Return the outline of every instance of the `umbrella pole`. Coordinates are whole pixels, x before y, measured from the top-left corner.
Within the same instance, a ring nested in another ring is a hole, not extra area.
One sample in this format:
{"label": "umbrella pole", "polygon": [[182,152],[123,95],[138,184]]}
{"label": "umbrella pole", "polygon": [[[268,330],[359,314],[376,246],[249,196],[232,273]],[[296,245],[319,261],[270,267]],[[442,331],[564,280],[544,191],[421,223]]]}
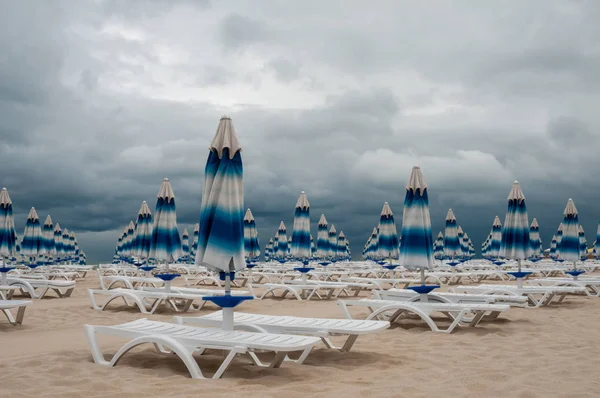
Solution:
{"label": "umbrella pole", "polygon": [[[229,331],[233,330],[233,326],[234,308],[232,307],[222,307],[223,319],[223,329]],[[225,276],[225,296],[231,296],[231,273],[226,271]]]}

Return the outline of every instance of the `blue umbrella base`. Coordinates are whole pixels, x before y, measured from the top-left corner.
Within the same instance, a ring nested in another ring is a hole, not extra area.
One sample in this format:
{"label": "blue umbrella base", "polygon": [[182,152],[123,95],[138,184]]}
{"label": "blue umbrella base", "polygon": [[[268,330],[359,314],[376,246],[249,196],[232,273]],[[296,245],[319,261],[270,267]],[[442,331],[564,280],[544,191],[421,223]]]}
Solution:
{"label": "blue umbrella base", "polygon": [[586,272],[583,270],[568,270],[570,271],[566,271],[565,273],[574,277],[580,275]]}
{"label": "blue umbrella base", "polygon": [[27,264],[28,267],[34,269],[42,265],[43,264]]}
{"label": "blue umbrella base", "polygon": [[151,271],[157,267],[153,266],[143,266],[139,268],[142,270],[145,271]]}
{"label": "blue umbrella base", "polygon": [[446,264],[453,267],[461,263],[457,262],[449,262]]}
{"label": "blue umbrella base", "polygon": [[399,266],[395,265],[385,265],[382,267],[389,270],[393,270]]}
{"label": "blue umbrella base", "polygon": [[541,258],[532,258],[528,260],[535,263],[541,260]]}
{"label": "blue umbrella base", "polygon": [[314,269],[315,268],[307,267],[298,267],[293,269],[295,270],[302,273],[307,273]]}
{"label": "blue umbrella base", "polygon": [[533,273],[531,272],[507,272],[507,274],[513,276],[518,279],[524,278],[525,277]]}
{"label": "blue umbrella base", "polygon": [[492,263],[498,266],[504,265],[506,263],[502,261],[495,261]]}
{"label": "blue umbrella base", "polygon": [[257,266],[259,264],[253,263],[246,263],[246,267],[250,269],[251,269]]}
{"label": "blue umbrella base", "polygon": [[0,267],[0,273],[6,273],[14,269],[14,267]]}
{"label": "blue umbrella base", "polygon": [[175,279],[176,278],[181,276],[181,274],[177,274],[173,273],[174,274],[158,274],[154,276],[164,281],[171,281]]}
{"label": "blue umbrella base", "polygon": [[332,263],[330,262],[325,261],[317,263],[320,264],[322,266],[326,266]]}
{"label": "blue umbrella base", "polygon": [[436,289],[441,287],[438,285],[420,285],[418,286],[410,286],[406,288],[412,290],[417,293],[422,294],[427,294]]}
{"label": "blue umbrella base", "polygon": [[212,296],[202,297],[203,300],[209,301],[222,308],[234,308],[243,302],[248,300],[252,300],[255,298],[251,296],[237,296],[225,295],[223,296]]}

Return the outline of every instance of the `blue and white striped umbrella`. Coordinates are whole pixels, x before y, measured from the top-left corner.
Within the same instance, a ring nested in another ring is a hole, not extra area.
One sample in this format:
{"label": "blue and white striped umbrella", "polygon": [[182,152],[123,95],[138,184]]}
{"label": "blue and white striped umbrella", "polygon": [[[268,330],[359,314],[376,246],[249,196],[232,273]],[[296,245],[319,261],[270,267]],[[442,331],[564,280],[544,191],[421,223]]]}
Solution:
{"label": "blue and white striped umbrella", "polygon": [[154,220],[149,257],[158,260],[164,260],[167,265],[167,273],[169,263],[182,256],[181,241],[177,225],[175,196],[169,180],[165,178],[162,183],[157,198],[157,202],[154,214]]}
{"label": "blue and white striped umbrella", "polygon": [[290,236],[288,237],[287,254],[288,258],[291,258],[291,251],[292,241],[292,237]]}
{"label": "blue and white striped umbrella", "polygon": [[140,259],[148,259],[152,242],[153,222],[152,214],[145,200],[143,201],[138,213],[135,231],[135,235],[132,254]]}
{"label": "blue and white striped umbrella", "polygon": [[288,239],[286,234],[287,230],[285,225],[283,221],[281,221],[277,232],[277,259],[283,259],[287,258],[288,254]]}
{"label": "blue and white striped umbrella", "polygon": [[369,259],[376,260],[380,258],[379,254],[378,245],[378,231],[377,227],[374,227],[371,234],[370,241],[369,250],[368,248],[369,255]]}
{"label": "blue and white striped umbrella", "polygon": [[539,225],[536,218],[534,218],[530,226],[530,236],[531,256],[538,258],[541,254],[541,241],[539,231]]}
{"label": "blue and white striped umbrella", "polygon": [[189,234],[187,230],[188,229],[184,229],[181,240],[182,240],[182,254],[181,258],[187,261],[189,258],[190,253],[189,238]]}
{"label": "blue and white striped umbrella", "polygon": [[345,235],[344,235],[343,231],[340,231],[337,241],[337,258],[341,260],[346,260],[347,258],[347,247]]}
{"label": "blue and white striped umbrella", "polygon": [[460,243],[458,237],[458,226],[457,221],[452,209],[449,209],[445,220],[444,243],[444,252],[447,257],[453,259],[455,257],[460,255]]}
{"label": "blue and white striped umbrella", "polygon": [[337,255],[337,232],[335,226],[331,223],[328,233],[328,238],[329,246],[328,255],[331,259],[335,259]]}
{"label": "blue and white striped umbrella", "polygon": [[574,263],[579,260],[581,256],[579,238],[579,228],[578,213],[573,201],[569,199],[563,213],[564,217],[562,224],[563,227],[562,232],[562,236],[560,242],[557,242],[557,250],[560,259],[567,261],[573,261]]}
{"label": "blue and white striped umbrella", "polygon": [[549,252],[550,257],[555,259],[557,256],[557,240],[555,235],[554,235],[551,240],[550,249],[550,254]]}
{"label": "blue and white striped umbrella", "polygon": [[35,208],[32,207],[27,217],[21,247],[21,253],[27,257],[36,257],[42,254],[41,251],[43,250],[44,244],[41,226],[39,218]]}
{"label": "blue and white striped umbrella", "polygon": [[198,245],[199,227],[199,223],[196,223],[194,227],[192,239],[191,250],[191,254],[192,258],[195,261]]}
{"label": "blue and white striped umbrella", "polygon": [[279,253],[278,246],[279,248],[278,239],[278,232],[276,232],[273,238],[272,253],[271,252],[272,256],[273,259],[277,259],[279,255]]}
{"label": "blue and white striped umbrella", "polygon": [[508,206],[502,233],[502,240],[499,255],[505,258],[518,260],[519,264],[519,272],[521,272],[521,260],[527,259],[531,255],[529,228],[529,224],[524,194],[523,193],[519,183],[515,180],[508,197]]}
{"label": "blue and white striped umbrella", "polygon": [[71,261],[74,262],[75,260],[74,256],[75,258],[76,256],[78,261],[78,254],[79,256],[77,241],[76,243],[76,238],[74,233],[71,229],[71,231],[69,231],[69,246],[71,251],[70,253]]}
{"label": "blue and white striped umbrella", "polygon": [[[401,233],[401,239],[402,243],[400,247],[399,264],[408,269],[429,269],[433,268],[434,261],[433,254],[433,241],[432,237],[427,185],[419,166],[414,166],[406,186],[406,193],[404,202],[403,219]],[[424,275],[422,272],[422,281],[424,284]]]}
{"label": "blue and white striped umbrella", "polygon": [[434,243],[435,247],[434,248],[434,258],[441,259],[444,257],[444,236],[442,232],[440,231],[437,236],[437,238],[435,242]]}
{"label": "blue and white striped umbrella", "polygon": [[310,235],[310,204],[304,191],[302,191],[295,206],[293,228],[291,240],[291,254],[295,259],[307,261],[311,256]]}
{"label": "blue and white striped umbrella", "polygon": [[310,235],[310,246],[311,258],[315,258],[316,254],[316,246],[314,241],[312,235]]}
{"label": "blue and white striped umbrella", "polygon": [[243,219],[244,223],[244,249],[245,253],[246,261],[256,261],[260,255],[260,246],[256,224],[255,220],[252,213],[250,209],[248,208]]}
{"label": "blue and white striped umbrella", "polygon": [[12,204],[10,197],[6,188],[2,188],[0,195],[0,255],[3,259],[3,266],[7,267],[6,258],[10,258],[15,252],[16,247],[14,222]]}
{"label": "blue and white striped umbrella", "polygon": [[328,224],[324,214],[321,214],[318,224],[317,242],[316,245],[317,246],[316,257],[320,259],[325,259],[328,257],[329,249],[329,245]]}
{"label": "blue and white striped umbrella", "polygon": [[587,257],[587,240],[585,237],[585,232],[581,224],[579,226],[578,236],[579,234],[580,252],[581,258],[583,258]]}
{"label": "blue and white striped umbrella", "polygon": [[502,238],[502,225],[500,220],[498,216],[496,216],[493,222],[492,229],[492,235],[490,244],[490,248],[489,255],[492,257],[497,258],[499,257],[500,249]]}
{"label": "blue and white striped umbrella", "polygon": [[135,227],[135,225],[132,220],[126,227],[125,248],[125,254],[123,254],[127,257],[132,257],[134,252]]}
{"label": "blue and white striped umbrella", "polygon": [[597,231],[597,235],[595,245],[596,256],[600,256],[600,221],[598,224]]}
{"label": "blue and white striped umbrella", "polygon": [[397,259],[399,255],[399,242],[397,230],[394,219],[393,213],[387,201],[385,202],[380,215],[378,241],[378,247],[379,253],[383,259],[390,259],[390,263],[392,259]]}
{"label": "blue and white striped umbrella", "polygon": [[274,244],[273,238],[270,238],[265,248],[265,260],[266,262],[270,261],[273,256],[273,252]]}
{"label": "blue and white striped umbrella", "polygon": [[560,258],[559,253],[560,251],[560,247],[563,234],[563,229],[564,227],[562,221],[559,225],[555,237],[556,235],[556,254],[557,258]]}
{"label": "blue and white striped umbrella", "polygon": [[66,227],[62,231],[61,241],[62,243],[63,261],[67,263],[70,259],[72,251],[72,249],[70,246],[69,235],[69,231]]}
{"label": "blue and white striped umbrella", "polygon": [[220,120],[217,130],[209,148],[209,153],[205,169],[205,178],[203,188],[198,245],[198,251],[196,255],[196,264],[227,272],[232,272],[246,267],[244,256],[244,228],[243,224],[244,210],[243,181],[243,164],[241,154],[242,149],[230,118],[224,115]]}
{"label": "blue and white striped umbrella", "polygon": [[459,242],[459,252],[458,256],[461,257],[465,257],[467,252],[467,248],[465,247],[464,236],[464,232],[461,226],[459,224],[457,230],[457,235]]}
{"label": "blue and white striped umbrella", "polygon": [[54,229],[53,233],[55,246],[56,253],[56,257],[57,263],[63,256],[64,258],[64,250],[62,240],[62,231],[59,223],[55,223]]}
{"label": "blue and white striped umbrella", "polygon": [[468,257],[470,257],[471,253],[471,252],[470,248],[471,244],[468,234],[465,232],[464,231],[463,238],[463,245],[462,243],[463,251],[463,256]]}
{"label": "blue and white striped umbrella", "polygon": [[42,228],[42,233],[44,244],[44,248],[43,252],[46,256],[51,257],[56,256],[56,250],[53,231],[54,229],[53,222],[49,214],[48,215]]}

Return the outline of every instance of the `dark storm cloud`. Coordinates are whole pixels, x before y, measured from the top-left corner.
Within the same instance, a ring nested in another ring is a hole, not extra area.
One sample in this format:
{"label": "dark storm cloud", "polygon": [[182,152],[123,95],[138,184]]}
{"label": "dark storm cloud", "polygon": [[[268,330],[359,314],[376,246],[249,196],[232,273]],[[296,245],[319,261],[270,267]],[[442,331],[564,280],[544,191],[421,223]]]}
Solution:
{"label": "dark storm cloud", "polygon": [[273,235],[282,219],[291,233],[294,205],[301,190],[307,191],[316,239],[316,221],[321,213],[348,237],[357,256],[377,221],[384,202],[389,201],[400,227],[405,184],[413,164],[420,164],[429,184],[434,234],[443,228],[443,219],[450,206],[477,246],[485,237],[496,214],[503,220],[512,180],[520,180],[527,198],[530,218],[538,217],[546,244],[557,227],[568,197],[574,199],[591,242],[600,213],[597,203],[600,133],[598,70],[600,55],[592,49],[600,39],[599,8],[595,2],[531,1],[506,7],[504,2],[439,3],[436,9],[410,1],[347,2],[266,2],[259,9],[247,2],[146,1],[110,2],[7,2],[0,17],[0,182],[11,192],[19,234],[30,206],[76,232],[91,261],[109,260],[117,237],[145,200],[153,210],[161,179],[168,176],[176,193],[180,228],[191,230],[198,219],[207,149],[221,114],[231,115],[243,146],[245,173],[245,205],[253,210],[263,245]]}

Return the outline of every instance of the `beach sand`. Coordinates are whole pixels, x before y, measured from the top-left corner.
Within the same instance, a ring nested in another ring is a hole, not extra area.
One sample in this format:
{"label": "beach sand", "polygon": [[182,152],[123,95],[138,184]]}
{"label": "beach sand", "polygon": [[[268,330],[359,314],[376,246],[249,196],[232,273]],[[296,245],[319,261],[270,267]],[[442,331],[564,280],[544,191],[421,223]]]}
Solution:
{"label": "beach sand", "polygon": [[[80,279],[72,298],[36,300],[27,310],[23,326],[9,326],[5,319],[0,320],[0,396],[23,397],[104,397],[108,396],[147,397],[239,396],[252,397],[419,397],[423,396],[470,397],[595,397],[600,391],[600,347],[598,340],[600,325],[600,298],[570,297],[562,304],[540,309],[512,309],[495,321],[475,328],[457,330],[451,335],[431,332],[425,325],[417,323],[397,326],[378,334],[359,337],[352,351],[345,353],[318,347],[303,365],[285,363],[280,369],[267,369],[251,366],[246,358],[237,358],[221,380],[193,380],[177,356],[165,357],[154,352],[150,346],[139,347],[123,357],[116,367],[108,368],[94,364],[83,331],[83,324],[110,325],[147,317],[133,311],[121,311],[114,302],[114,309],[98,313],[90,307],[86,288],[99,286],[96,275],[89,274],[85,279]],[[335,301],[307,301],[265,299],[244,303],[237,310],[248,312],[321,317],[343,317]],[[112,355],[120,346],[121,339],[101,339],[103,351]],[[203,369],[216,370],[220,359],[215,355],[199,358]],[[166,311],[149,317],[168,322],[175,313]],[[206,314],[216,309],[209,304],[197,314]]]}

